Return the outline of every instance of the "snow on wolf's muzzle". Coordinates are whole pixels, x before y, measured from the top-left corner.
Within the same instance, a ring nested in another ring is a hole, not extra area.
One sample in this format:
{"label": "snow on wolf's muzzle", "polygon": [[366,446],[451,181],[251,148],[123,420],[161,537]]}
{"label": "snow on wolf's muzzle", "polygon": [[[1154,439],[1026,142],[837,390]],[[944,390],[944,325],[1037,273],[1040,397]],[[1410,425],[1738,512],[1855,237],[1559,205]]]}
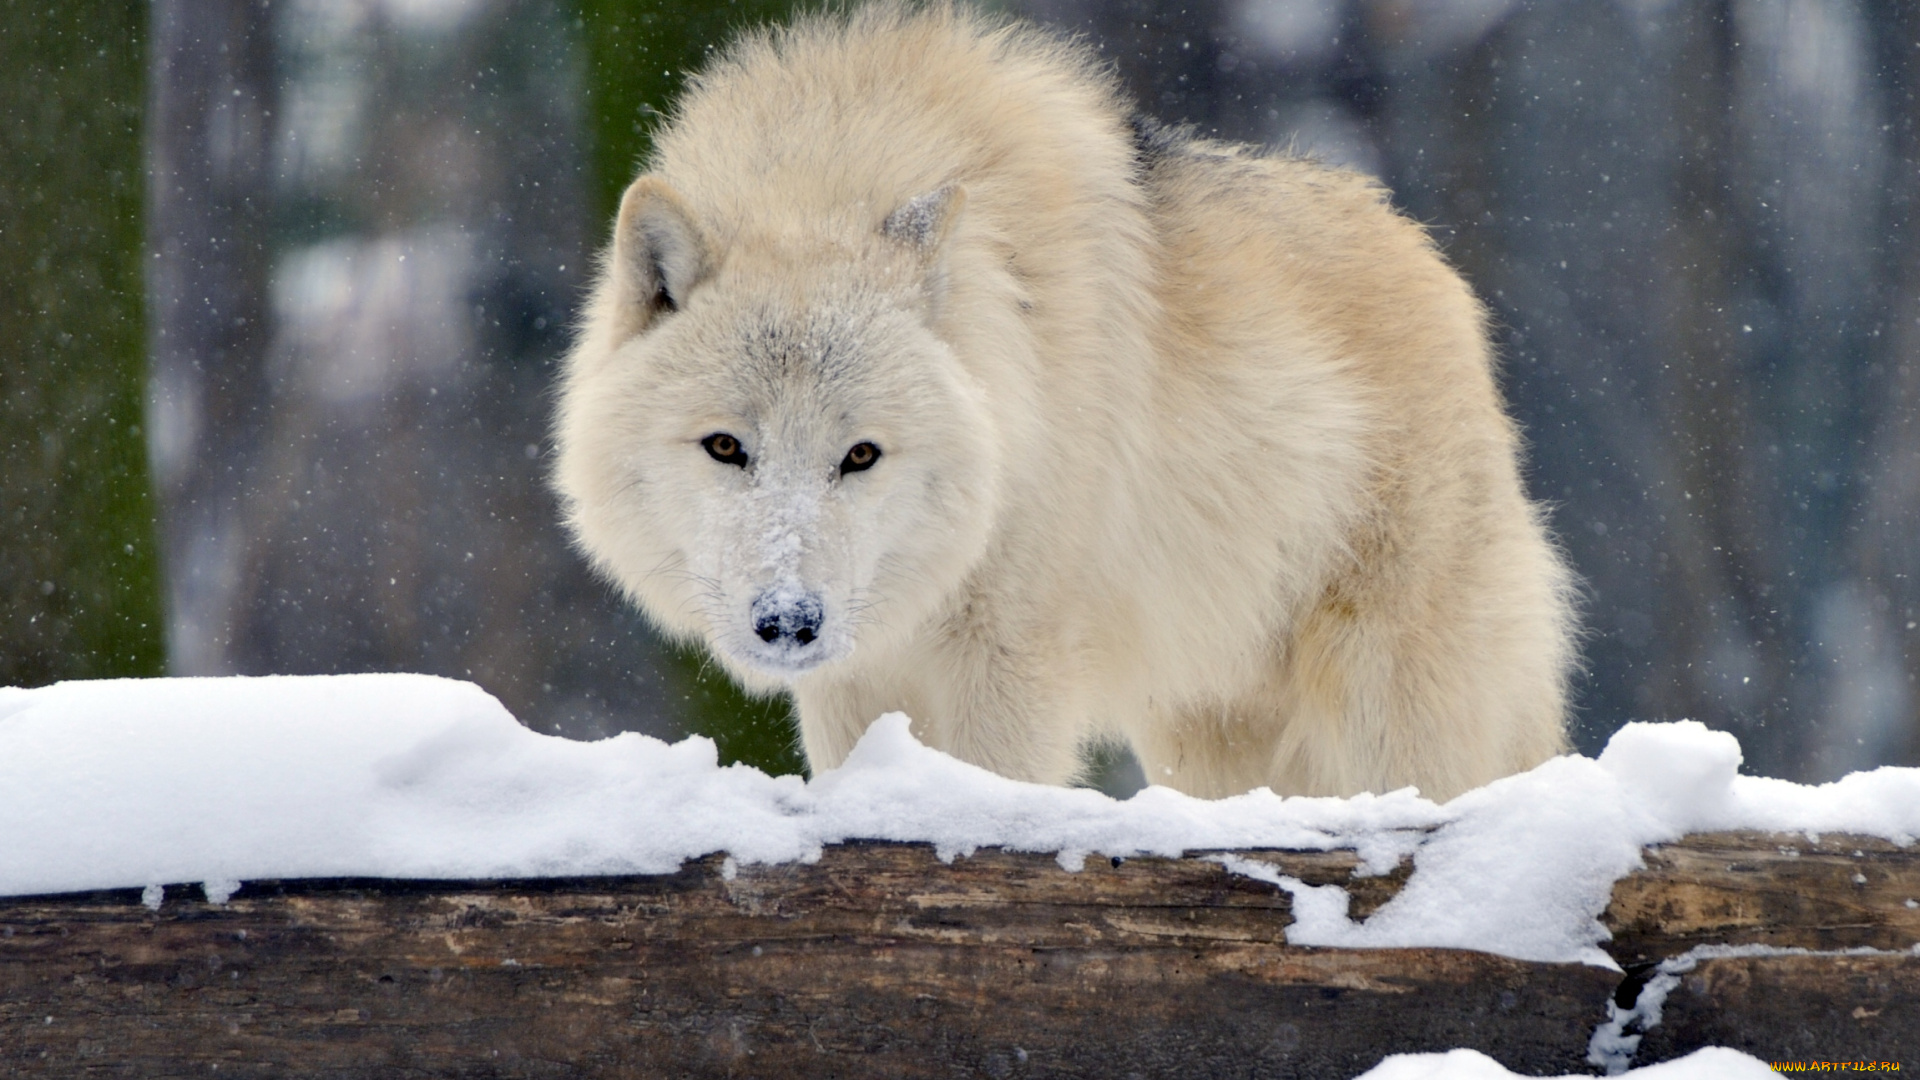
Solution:
{"label": "snow on wolf's muzzle", "polygon": [[816,595],[796,589],[790,585],[783,585],[763,593],[753,601],[750,611],[755,634],[764,642],[782,649],[803,650],[815,642],[823,620],[823,605]]}
{"label": "snow on wolf's muzzle", "polygon": [[827,605],[822,595],[789,578],[768,587],[752,599],[747,612],[751,635],[740,642],[746,648],[735,655],[768,673],[791,678],[846,654],[844,635],[827,633]]}

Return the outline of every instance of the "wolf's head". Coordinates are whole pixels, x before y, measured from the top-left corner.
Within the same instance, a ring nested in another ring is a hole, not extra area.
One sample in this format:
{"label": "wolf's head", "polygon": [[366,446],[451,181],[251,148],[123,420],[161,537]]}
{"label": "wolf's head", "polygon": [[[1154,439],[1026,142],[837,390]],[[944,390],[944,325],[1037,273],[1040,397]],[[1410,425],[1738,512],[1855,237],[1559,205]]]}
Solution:
{"label": "wolf's head", "polygon": [[881,650],[940,608],[983,553],[995,516],[996,439],[980,387],[936,331],[943,287],[942,247],[965,198],[951,185],[904,202],[864,228],[715,235],[664,181],[645,175],[625,195],[608,261],[579,343],[569,359],[558,417],[556,478],[575,536],[594,563],[671,632],[703,638],[735,674],[758,686],[781,685],[866,648]]}

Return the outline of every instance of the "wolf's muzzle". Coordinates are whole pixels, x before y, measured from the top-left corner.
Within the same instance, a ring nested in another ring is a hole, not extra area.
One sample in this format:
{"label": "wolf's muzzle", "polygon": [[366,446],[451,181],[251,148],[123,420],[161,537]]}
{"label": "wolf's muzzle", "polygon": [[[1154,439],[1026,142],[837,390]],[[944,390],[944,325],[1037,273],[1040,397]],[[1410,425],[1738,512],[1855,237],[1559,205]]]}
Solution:
{"label": "wolf's muzzle", "polygon": [[771,645],[793,648],[804,648],[816,641],[823,619],[823,605],[816,595],[800,592],[789,587],[782,587],[763,593],[753,601],[750,611],[755,634],[763,641]]}

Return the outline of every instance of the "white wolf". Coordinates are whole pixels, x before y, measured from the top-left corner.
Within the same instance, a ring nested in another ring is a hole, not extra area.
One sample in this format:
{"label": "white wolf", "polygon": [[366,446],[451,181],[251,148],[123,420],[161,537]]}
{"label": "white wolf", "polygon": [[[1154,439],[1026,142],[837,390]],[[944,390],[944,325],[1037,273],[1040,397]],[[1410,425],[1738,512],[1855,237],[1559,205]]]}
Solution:
{"label": "white wolf", "polygon": [[811,767],[835,767],[878,714],[902,709],[928,744],[1017,779],[1069,782],[1090,740],[1124,739],[1154,781],[1210,797],[1267,785],[1283,793],[1344,794],[1414,784],[1438,799],[1539,762],[1563,748],[1564,677],[1570,661],[1569,577],[1518,482],[1516,437],[1493,384],[1482,309],[1423,234],[1362,177],[1131,123],[1109,77],[1083,48],[957,7],[881,5],[746,36],[695,79],[623,202],[604,269],[563,376],[555,476],[573,531],[593,562],[670,633],[700,640],[749,688],[791,688]]}

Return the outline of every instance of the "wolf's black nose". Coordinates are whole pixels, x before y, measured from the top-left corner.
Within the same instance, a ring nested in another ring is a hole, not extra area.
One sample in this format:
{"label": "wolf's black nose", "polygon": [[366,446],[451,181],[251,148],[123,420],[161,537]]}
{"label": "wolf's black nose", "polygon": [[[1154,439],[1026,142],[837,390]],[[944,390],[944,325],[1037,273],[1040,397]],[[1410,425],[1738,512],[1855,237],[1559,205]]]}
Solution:
{"label": "wolf's black nose", "polygon": [[804,647],[815,641],[823,619],[823,606],[816,596],[788,588],[779,588],[760,595],[752,604],[751,613],[755,632],[765,642],[772,644],[792,643]]}

